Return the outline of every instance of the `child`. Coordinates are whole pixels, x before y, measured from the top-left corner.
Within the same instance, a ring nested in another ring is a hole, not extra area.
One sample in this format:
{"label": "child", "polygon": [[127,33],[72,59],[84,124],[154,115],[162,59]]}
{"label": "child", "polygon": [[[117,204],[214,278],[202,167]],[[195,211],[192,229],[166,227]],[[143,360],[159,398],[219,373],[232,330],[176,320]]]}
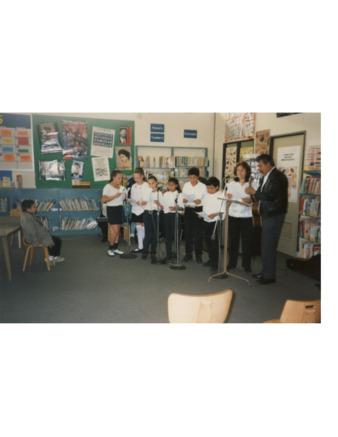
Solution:
{"label": "child", "polygon": [[116,254],[120,255],[124,253],[118,249],[119,238],[121,225],[123,224],[124,220],[123,201],[126,191],[121,185],[122,181],[122,172],[118,170],[113,170],[111,173],[110,183],[105,186],[103,190],[102,203],[107,205],[107,211],[108,225],[110,228],[108,255],[112,257]]}
{"label": "child", "polygon": [[146,259],[149,252],[149,246],[151,246],[150,252],[152,264],[157,264],[156,252],[157,240],[157,215],[162,196],[162,195],[157,189],[157,178],[151,174],[148,179],[149,191],[147,202],[145,206],[144,213],[144,222],[145,238],[144,238],[142,259]]}
{"label": "child", "polygon": [[60,256],[62,243],[60,238],[51,235],[47,229],[43,225],[40,221],[36,214],[37,209],[34,200],[23,200],[22,205],[21,226],[27,243],[34,244],[41,244],[48,247],[49,255],[49,262],[63,262],[65,259]]}
{"label": "child", "polygon": [[[166,251],[166,257],[167,261],[171,261],[176,256],[172,251],[172,242],[175,236],[175,221],[176,203],[178,203],[178,209],[180,213],[183,211],[183,205],[180,187],[177,178],[171,177],[168,181],[168,189],[163,196],[162,205],[164,212],[164,227],[165,231]],[[180,235],[181,223],[181,218],[179,214],[178,219],[178,235]]]}
{"label": "child", "polygon": [[146,199],[148,198],[149,192],[149,186],[145,180],[144,169],[138,168],[134,170],[133,178],[136,183],[132,185],[131,190],[130,202],[132,206],[132,222],[135,222],[136,226],[138,241],[138,248],[132,252],[139,253],[143,251],[143,240],[145,235],[144,226],[144,208],[147,203]]}
{"label": "child", "polygon": [[186,262],[192,260],[193,245],[195,246],[196,263],[202,263],[202,247],[203,221],[197,216],[196,212],[202,211],[203,204],[203,200],[207,192],[206,185],[198,181],[199,175],[199,168],[193,167],[189,169],[188,174],[189,182],[185,182],[182,192],[183,201],[185,208],[184,218],[185,246],[186,254],[182,261]]}
{"label": "child", "polygon": [[204,231],[204,237],[209,253],[209,260],[203,264],[208,267],[213,271],[216,271],[218,267],[218,225],[216,225],[216,230],[213,239],[212,237],[215,227],[215,223],[219,220],[220,216],[224,219],[225,213],[225,202],[218,199],[224,194],[219,190],[220,182],[216,177],[210,177],[207,182],[207,193],[204,199],[203,211],[208,215],[207,219],[205,218],[203,223]]}

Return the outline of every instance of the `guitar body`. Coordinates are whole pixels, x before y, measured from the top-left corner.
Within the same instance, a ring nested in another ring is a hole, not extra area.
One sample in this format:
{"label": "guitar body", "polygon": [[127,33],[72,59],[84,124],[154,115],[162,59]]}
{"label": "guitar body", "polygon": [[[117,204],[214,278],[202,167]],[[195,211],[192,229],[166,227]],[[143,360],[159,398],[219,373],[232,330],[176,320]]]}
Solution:
{"label": "guitar body", "polygon": [[253,221],[253,225],[255,228],[259,227],[263,227],[262,226],[261,216],[259,212],[260,202],[258,201],[254,202],[253,201],[252,207]]}

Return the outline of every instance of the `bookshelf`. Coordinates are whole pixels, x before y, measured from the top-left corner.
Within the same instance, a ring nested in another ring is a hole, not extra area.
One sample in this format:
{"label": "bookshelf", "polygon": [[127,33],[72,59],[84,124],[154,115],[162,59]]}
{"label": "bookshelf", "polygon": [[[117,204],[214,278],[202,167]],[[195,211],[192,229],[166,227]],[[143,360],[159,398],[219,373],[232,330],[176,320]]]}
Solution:
{"label": "bookshelf", "polygon": [[201,177],[208,178],[208,168],[209,164],[208,159],[208,149],[203,147],[169,147],[139,146],[135,146],[135,161],[139,167],[143,168],[146,175],[152,174],[156,176],[160,183],[166,183],[169,177],[175,177],[183,182],[188,180],[188,168],[195,167],[199,168]]}
{"label": "bookshelf", "polygon": [[309,259],[313,256],[319,254],[321,251],[321,174],[320,170],[304,170],[302,182],[299,197],[299,219],[298,240],[297,257],[304,259]]}
{"label": "bookshelf", "polygon": [[94,234],[99,233],[99,229],[97,225],[96,218],[100,216],[100,203],[102,195],[102,189],[43,189],[0,189],[0,199],[7,198],[7,210],[2,212],[2,215],[9,215],[12,208],[20,208],[22,200],[27,199],[35,200],[37,207],[37,215],[41,218],[44,225],[51,231],[53,235],[67,235]]}

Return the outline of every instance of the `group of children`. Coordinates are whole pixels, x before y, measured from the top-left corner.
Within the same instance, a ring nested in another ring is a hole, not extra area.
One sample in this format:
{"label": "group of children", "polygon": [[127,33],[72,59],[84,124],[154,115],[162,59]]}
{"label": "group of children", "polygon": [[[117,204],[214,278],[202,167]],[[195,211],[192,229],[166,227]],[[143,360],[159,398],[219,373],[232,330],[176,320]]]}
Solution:
{"label": "group of children", "polygon": [[146,180],[143,168],[136,168],[133,175],[134,182],[129,191],[121,187],[122,173],[115,169],[111,174],[111,181],[103,189],[102,201],[107,207],[107,216],[111,231],[109,239],[108,255],[112,257],[123,253],[118,248],[118,240],[120,233],[120,228],[124,221],[123,206],[124,199],[128,197],[128,201],[131,205],[131,220],[136,225],[138,247],[133,252],[141,253],[142,259],[146,259],[150,255],[151,262],[156,265],[159,261],[156,256],[159,224],[159,212],[164,211],[164,229],[166,253],[166,260],[173,262],[177,255],[173,250],[173,242],[180,233],[181,225],[181,216],[184,210],[185,253],[184,262],[192,260],[194,248],[197,263],[202,263],[203,234],[208,248],[209,259],[204,265],[209,267],[213,270],[217,270],[218,264],[218,227],[214,225],[219,218],[224,218],[225,210],[225,203],[220,200],[223,192],[219,192],[220,182],[216,177],[209,178],[206,184],[199,181],[199,169],[193,166],[188,173],[189,182],[185,183],[182,192],[178,181],[175,177],[169,178],[166,191],[161,192],[156,177],[152,175]]}

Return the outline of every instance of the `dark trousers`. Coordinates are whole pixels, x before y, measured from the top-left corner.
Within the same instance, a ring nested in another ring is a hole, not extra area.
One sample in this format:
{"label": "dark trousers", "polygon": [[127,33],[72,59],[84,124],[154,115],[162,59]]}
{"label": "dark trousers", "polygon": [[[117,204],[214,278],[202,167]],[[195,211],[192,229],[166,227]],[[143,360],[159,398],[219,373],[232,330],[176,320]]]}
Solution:
{"label": "dark trousers", "polygon": [[202,207],[194,208],[189,208],[185,207],[184,220],[185,244],[186,255],[192,255],[194,244],[195,246],[195,252],[196,256],[202,256],[202,249],[203,227],[203,219],[200,219],[196,213],[202,211]]}
{"label": "dark trousers", "polygon": [[[172,255],[172,243],[174,239],[175,241],[175,219],[176,213],[165,213],[164,216],[164,224],[165,236],[166,252],[168,258]],[[178,215],[178,238],[179,238],[181,226],[181,218],[179,214]],[[174,248],[175,252],[176,248]]]}
{"label": "dark trousers", "polygon": [[143,253],[148,254],[150,245],[150,254],[156,254],[157,238],[157,211],[145,211],[143,218],[145,230],[145,235],[143,243]]}
{"label": "dark trousers", "polygon": [[260,273],[262,274],[264,278],[271,279],[276,279],[276,252],[281,231],[283,223],[285,218],[285,214],[278,215],[269,217],[265,216],[262,216],[262,226],[261,247],[262,269]]}
{"label": "dark trousers", "polygon": [[252,246],[253,224],[252,217],[242,218],[235,217],[229,216],[229,230],[228,234],[229,240],[229,257],[228,266],[231,268],[236,268],[240,242],[240,238],[242,243],[242,267],[249,270],[251,269],[251,250]]}
{"label": "dark trousers", "polygon": [[204,239],[206,243],[209,255],[209,260],[211,261],[211,265],[214,267],[218,267],[219,249],[219,230],[218,228],[219,224],[216,225],[216,231],[213,239],[212,237],[215,226],[215,222],[211,223],[203,221],[204,233]]}
{"label": "dark trousers", "polygon": [[59,237],[52,236],[53,242],[54,240],[54,244],[53,246],[48,248],[49,254],[51,256],[60,256],[61,250],[62,241],[61,240]]}

